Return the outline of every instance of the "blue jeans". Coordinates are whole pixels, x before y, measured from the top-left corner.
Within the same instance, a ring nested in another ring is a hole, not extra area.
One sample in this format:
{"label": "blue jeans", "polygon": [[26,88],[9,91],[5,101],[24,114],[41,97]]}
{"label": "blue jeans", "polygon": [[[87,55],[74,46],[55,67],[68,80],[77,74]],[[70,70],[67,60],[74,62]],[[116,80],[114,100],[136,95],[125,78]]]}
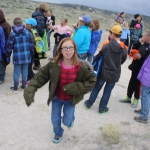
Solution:
{"label": "blue jeans", "polygon": [[87,53],[87,59],[91,64],[93,60],[93,55],[89,53]]}
{"label": "blue jeans", "polygon": [[102,110],[106,108],[110,97],[111,92],[115,85],[115,83],[111,83],[106,81],[104,81],[98,78],[97,81],[97,82],[94,88],[93,89],[89,99],[86,103],[89,107],[92,106],[96,99],[99,93],[105,82],[106,82],[106,83],[103,93],[99,106],[99,110]]}
{"label": "blue jeans", "polygon": [[78,58],[82,60],[85,60],[87,56],[87,53],[83,54],[78,54]]}
{"label": "blue jeans", "polygon": [[141,94],[141,115],[140,113],[141,118],[145,119],[149,119],[150,104],[150,87],[145,87],[147,86],[142,85]]}
{"label": "blue jeans", "polygon": [[[64,130],[61,126],[61,118],[62,120],[63,124],[69,127],[71,126],[73,121],[74,121],[75,117],[74,116],[75,108],[72,104],[72,101],[71,100],[67,101],[60,100],[59,98],[55,97],[52,100],[52,107],[51,118],[53,126],[53,131],[55,134],[56,135],[62,137]],[[63,107],[63,116],[61,117],[61,111]]]}
{"label": "blue jeans", "polygon": [[22,74],[22,86],[25,87],[26,85],[27,78],[28,74],[28,64],[14,64],[14,75],[13,73],[14,87],[16,89],[18,89],[19,82],[20,74]]}
{"label": "blue jeans", "polygon": [[55,43],[53,50],[53,57],[55,57],[56,53],[56,48],[57,50],[58,43]]}
{"label": "blue jeans", "polygon": [[52,31],[48,31],[50,32],[47,32],[47,37],[48,47],[50,47],[51,43],[50,42],[50,38]]}
{"label": "blue jeans", "polygon": [[4,81],[5,73],[6,67],[1,61],[0,63],[0,81]]}

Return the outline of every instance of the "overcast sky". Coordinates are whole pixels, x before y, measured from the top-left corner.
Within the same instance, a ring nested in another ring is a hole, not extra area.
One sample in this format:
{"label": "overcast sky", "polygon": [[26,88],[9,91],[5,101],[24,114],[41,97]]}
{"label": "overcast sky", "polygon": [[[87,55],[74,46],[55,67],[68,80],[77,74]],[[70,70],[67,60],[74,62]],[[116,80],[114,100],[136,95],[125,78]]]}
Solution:
{"label": "overcast sky", "polygon": [[36,0],[34,1],[39,1],[55,3],[65,3],[80,4],[82,5],[94,7],[102,9],[111,10],[120,12],[125,11],[123,12],[135,14],[138,13],[142,15],[150,16],[150,0],[135,0],[137,1],[133,0]]}
{"label": "overcast sky", "polygon": [[102,9],[111,10],[119,12],[125,11],[123,12],[134,14],[138,13],[142,15],[150,16],[150,0],[135,0],[137,1],[133,0],[35,0],[38,1],[48,2],[55,3],[63,3],[78,4],[88,6],[94,7]]}

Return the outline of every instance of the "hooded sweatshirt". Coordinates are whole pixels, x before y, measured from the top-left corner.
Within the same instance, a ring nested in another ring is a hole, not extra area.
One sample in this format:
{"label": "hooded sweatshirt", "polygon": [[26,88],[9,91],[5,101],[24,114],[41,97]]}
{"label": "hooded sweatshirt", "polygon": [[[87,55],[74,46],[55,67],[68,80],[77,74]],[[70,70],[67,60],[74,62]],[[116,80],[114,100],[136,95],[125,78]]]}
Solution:
{"label": "hooded sweatshirt", "polygon": [[120,78],[121,70],[121,63],[122,65],[125,61],[127,57],[127,51],[126,47],[123,42],[118,43],[116,40],[111,40],[108,44],[104,45],[104,46],[101,51],[100,53],[103,55],[103,60],[102,67],[99,78],[105,81],[113,83],[118,82],[119,78]]}
{"label": "hooded sweatshirt", "polygon": [[15,25],[12,27],[13,31],[10,35],[8,41],[6,45],[6,54],[9,58],[13,49],[13,63],[16,64],[29,64],[31,61],[31,56],[33,52],[34,54],[34,40],[32,34],[28,31],[26,29],[24,25]]}
{"label": "hooded sweatshirt", "polygon": [[7,40],[11,31],[11,27],[8,23],[8,21],[7,23],[3,12],[0,8],[0,26],[3,28],[6,40]]}

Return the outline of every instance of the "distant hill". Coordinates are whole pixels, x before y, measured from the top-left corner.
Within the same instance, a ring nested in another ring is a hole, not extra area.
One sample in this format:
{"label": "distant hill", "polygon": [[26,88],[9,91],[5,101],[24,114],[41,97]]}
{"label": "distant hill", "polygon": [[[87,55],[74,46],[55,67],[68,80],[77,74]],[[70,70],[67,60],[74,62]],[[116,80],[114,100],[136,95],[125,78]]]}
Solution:
{"label": "distant hill", "polygon": [[[60,23],[60,19],[65,17],[66,18],[67,18],[69,22],[67,23],[70,25],[78,22],[78,17],[82,16],[86,14],[90,15],[92,19],[99,19],[101,25],[101,29],[105,30],[106,29],[110,28],[111,23],[112,23],[114,18],[117,16],[118,12],[116,12],[90,7],[80,5],[72,4],[59,4],[49,3],[51,7],[56,18],[56,24]],[[25,19],[31,17],[31,14],[34,12],[35,8],[39,6],[39,2],[32,1],[26,0],[4,0],[0,3],[0,7],[5,13],[5,15],[9,23],[12,24],[13,19],[16,17],[20,17],[23,19]],[[145,28],[150,30],[150,17],[144,16],[143,15],[143,20],[145,24]],[[129,23],[132,17],[133,19],[133,15],[129,14],[126,14],[125,20]]]}

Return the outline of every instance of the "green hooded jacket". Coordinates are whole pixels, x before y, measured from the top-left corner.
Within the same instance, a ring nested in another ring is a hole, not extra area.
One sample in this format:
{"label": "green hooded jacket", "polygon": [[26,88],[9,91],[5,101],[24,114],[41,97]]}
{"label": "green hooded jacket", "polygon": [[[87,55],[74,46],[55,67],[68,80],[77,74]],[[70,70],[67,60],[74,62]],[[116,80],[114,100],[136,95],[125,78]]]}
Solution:
{"label": "green hooded jacket", "polygon": [[[41,68],[38,72],[33,78],[27,88],[25,88],[24,92],[24,96],[27,106],[29,106],[33,101],[34,103],[34,98],[35,92],[49,81],[49,97],[47,102],[48,106],[53,97],[55,93],[56,88],[60,78],[61,69],[60,65],[55,63],[55,62],[50,61],[48,64]],[[72,104],[75,105],[83,99],[84,95],[85,94],[92,90],[96,83],[96,77],[93,71],[92,66],[91,64],[86,61],[80,61],[82,65],[81,66],[76,79],[75,82],[68,84],[63,87],[63,91],[67,93],[68,94],[73,96],[72,100]]]}

